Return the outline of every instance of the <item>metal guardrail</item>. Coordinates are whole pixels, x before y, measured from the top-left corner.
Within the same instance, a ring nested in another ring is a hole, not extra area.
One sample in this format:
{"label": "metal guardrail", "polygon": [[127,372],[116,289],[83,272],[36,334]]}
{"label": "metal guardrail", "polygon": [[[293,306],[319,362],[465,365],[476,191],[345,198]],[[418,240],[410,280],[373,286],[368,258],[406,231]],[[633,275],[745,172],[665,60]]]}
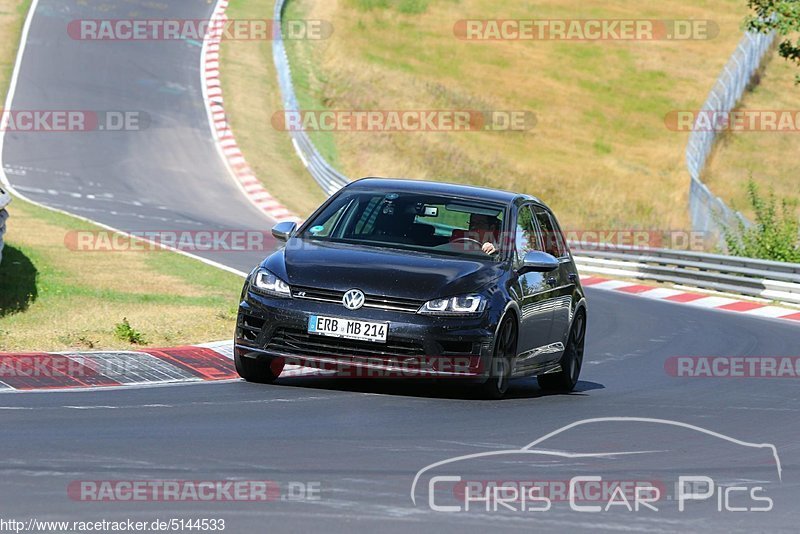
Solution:
{"label": "metal guardrail", "polygon": [[796,304],[800,304],[800,264],[779,262],[689,251],[662,249],[642,249],[634,247],[612,246],[583,243],[571,243],[579,270],[592,273],[621,276],[665,282],[716,291],[731,293]]}
{"label": "metal guardrail", "polygon": [[5,209],[11,200],[10,196],[4,189],[0,188],[0,262],[2,262],[2,254],[4,246],[4,237],[6,230],[6,221],[9,215],[6,209]]}
{"label": "metal guardrail", "polygon": [[[800,265],[711,254],[660,249],[643,250],[634,248],[604,246],[599,250],[573,243],[576,261],[582,271],[652,280],[793,303],[800,303]],[[703,109],[716,111],[733,109],[760,65],[763,56],[772,44],[774,36],[747,34],[726,66]],[[690,200],[693,223],[705,231],[716,222],[712,210],[730,217],[737,216],[701,182],[699,178],[716,137],[716,132],[692,132],[687,150],[687,161],[692,177]],[[318,151],[304,131],[289,131],[295,150],[310,173],[329,196],[348,183],[349,179],[332,167]],[[291,77],[291,69],[282,36],[276,35],[273,41],[273,56],[285,110],[289,112],[300,110]],[[285,4],[290,0],[276,0],[274,14],[275,23],[280,24]]]}
{"label": "metal guardrail", "polygon": [[[350,182],[348,178],[336,170],[318,151],[305,131],[294,130],[290,129],[289,132],[294,148],[304,165],[326,194],[331,195]],[[272,43],[273,57],[283,102],[284,113],[298,112],[300,108],[293,85],[290,66],[281,31],[275,33]],[[282,15],[287,0],[276,0],[274,11],[274,19],[277,26],[282,27]]]}
{"label": "metal guardrail", "polygon": [[[691,131],[686,151],[686,162],[691,178],[689,196],[689,207],[693,230],[721,235],[720,223],[733,224],[740,220],[749,225],[744,216],[728,207],[723,200],[713,194],[701,179],[702,174],[719,133],[713,128]],[[717,112],[726,113],[733,110],[750,84],[753,77],[762,65],[763,59],[774,43],[775,33],[766,34],[747,32],[742,39],[717,80],[701,110],[701,114]]]}

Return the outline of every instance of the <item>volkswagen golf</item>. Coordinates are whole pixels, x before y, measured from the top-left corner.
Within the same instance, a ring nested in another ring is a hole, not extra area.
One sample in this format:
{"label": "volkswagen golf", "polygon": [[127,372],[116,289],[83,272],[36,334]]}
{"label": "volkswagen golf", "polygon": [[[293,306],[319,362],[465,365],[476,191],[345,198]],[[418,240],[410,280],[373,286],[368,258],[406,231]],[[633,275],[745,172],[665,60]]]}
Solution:
{"label": "volkswagen golf", "polygon": [[470,186],[408,180],[369,178],[353,182],[334,194],[300,226],[288,221],[277,224],[271,232],[283,245],[248,275],[241,294],[235,336],[235,369],[247,382],[272,383],[289,363],[330,370],[355,369],[374,371],[374,376],[452,377],[473,382],[487,398],[502,398],[512,378],[535,375],[542,389],[569,392],[576,386],[582,366],[587,314],[586,301],[573,258],[554,214],[542,201],[527,195]]}

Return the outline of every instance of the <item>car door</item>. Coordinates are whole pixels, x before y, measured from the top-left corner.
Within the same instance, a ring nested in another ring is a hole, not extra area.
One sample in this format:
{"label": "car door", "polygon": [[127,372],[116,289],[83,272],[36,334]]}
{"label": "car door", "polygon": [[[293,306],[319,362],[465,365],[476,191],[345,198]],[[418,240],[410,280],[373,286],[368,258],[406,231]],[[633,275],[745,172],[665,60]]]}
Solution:
{"label": "car door", "polygon": [[[542,206],[534,205],[532,209],[537,223],[541,231],[544,242],[544,251],[559,259],[559,268],[555,271],[548,273],[549,299],[552,305],[552,326],[550,343],[557,344],[557,343],[566,344],[566,336],[570,326],[572,299],[576,282],[575,278],[576,274],[563,234],[552,212]],[[553,355],[559,357],[558,352]]]}
{"label": "car door", "polygon": [[[526,272],[517,276],[514,286],[521,311],[518,354],[516,369],[520,371],[539,366],[548,359],[548,347],[552,342],[552,315],[551,286],[547,283],[551,273]],[[514,240],[515,248],[513,261],[515,270],[519,268],[526,253],[531,251],[542,250],[543,242],[537,224],[530,207],[527,203],[518,209]]]}

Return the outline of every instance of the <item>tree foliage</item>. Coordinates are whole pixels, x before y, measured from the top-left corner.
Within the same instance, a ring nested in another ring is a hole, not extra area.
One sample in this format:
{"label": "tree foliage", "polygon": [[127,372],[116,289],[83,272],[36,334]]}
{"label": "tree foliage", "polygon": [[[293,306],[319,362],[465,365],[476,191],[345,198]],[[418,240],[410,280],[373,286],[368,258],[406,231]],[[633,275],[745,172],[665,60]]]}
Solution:
{"label": "tree foliage", "polygon": [[[748,0],[748,4],[752,12],[745,20],[745,26],[750,31],[765,33],[775,31],[784,38],[780,43],[778,49],[780,56],[800,67],[800,24],[800,0]],[[800,84],[800,73],[796,78],[796,83]]]}

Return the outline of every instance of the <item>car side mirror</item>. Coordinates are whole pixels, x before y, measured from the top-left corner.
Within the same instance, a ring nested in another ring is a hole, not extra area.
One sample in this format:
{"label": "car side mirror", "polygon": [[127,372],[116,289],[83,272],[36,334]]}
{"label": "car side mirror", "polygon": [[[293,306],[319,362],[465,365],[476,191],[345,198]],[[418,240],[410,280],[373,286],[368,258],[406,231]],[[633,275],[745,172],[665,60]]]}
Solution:
{"label": "car side mirror", "polygon": [[280,241],[286,241],[293,235],[297,228],[297,223],[289,221],[285,221],[277,224],[272,228],[272,233],[273,237]]}
{"label": "car side mirror", "polygon": [[559,266],[559,260],[552,255],[548,253],[540,251],[530,251],[524,256],[521,268],[518,270],[519,274],[523,274],[527,272],[537,272],[544,273],[556,270]]}

